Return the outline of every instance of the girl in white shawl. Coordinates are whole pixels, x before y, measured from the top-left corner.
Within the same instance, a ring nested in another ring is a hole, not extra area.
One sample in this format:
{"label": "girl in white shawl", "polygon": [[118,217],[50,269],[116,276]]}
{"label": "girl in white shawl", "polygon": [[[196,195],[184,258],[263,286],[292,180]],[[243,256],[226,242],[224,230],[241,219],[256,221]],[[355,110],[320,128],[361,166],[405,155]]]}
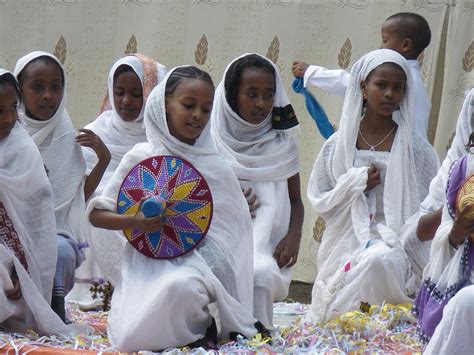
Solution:
{"label": "girl in white shawl", "polygon": [[[108,75],[108,90],[101,107],[99,117],[84,127],[99,136],[111,153],[111,160],[95,192],[97,196],[101,195],[105,187],[112,177],[122,158],[135,144],[146,142],[145,128],[143,122],[146,101],[151,91],[163,78],[166,73],[166,69],[163,65],[144,55],[138,54],[128,55],[115,62]],[[91,227],[90,238],[90,248],[86,251],[87,259],[76,272],[76,285],[72,292],[68,295],[68,299],[81,301],[82,306],[94,306],[97,302],[92,302],[89,289],[91,283],[109,281],[114,286],[118,283],[120,276],[120,258],[126,241],[121,231],[113,231]],[[86,162],[86,174],[90,173],[98,162],[97,154],[89,148],[83,147],[82,151]]]}
{"label": "girl in white shawl", "polygon": [[469,140],[470,135],[473,131],[473,122],[471,121],[472,109],[472,101],[474,97],[474,89],[471,89],[468,93],[461,110],[457,122],[455,136],[444,160],[436,176],[432,181],[430,185],[429,194],[421,204],[419,212],[412,217],[405,225],[403,235],[403,241],[406,252],[410,260],[415,282],[415,291],[420,290],[423,271],[429,261],[431,242],[441,221],[442,209],[445,202],[445,192],[449,170],[454,162],[466,153],[466,146]]}
{"label": "girl in white shawl", "polygon": [[54,207],[52,191],[37,147],[24,129],[17,121],[18,115],[17,110],[20,94],[18,85],[12,73],[0,68],[0,325],[8,332],[23,332],[29,329],[33,329],[42,333],[67,333],[66,327],[59,317],[51,310],[50,303],[57,256],[56,241],[56,228],[54,220]]}
{"label": "girl in white shawl", "polygon": [[[251,221],[247,204],[232,170],[214,149],[210,135],[208,122],[213,103],[214,87],[208,74],[194,67],[180,67],[170,71],[160,84],[153,90],[147,101],[144,120],[148,142],[136,145],[123,158],[103,194],[89,202],[90,220],[94,226],[115,230],[133,227],[145,231],[155,231],[161,227],[161,217],[147,218],[140,212],[133,216],[120,215],[116,213],[118,192],[126,175],[136,164],[152,156],[173,155],[190,161],[205,178],[212,192],[213,214],[211,225],[203,242],[188,254],[173,259],[159,260],[147,257],[140,253],[129,243],[125,246],[121,268],[121,280],[115,289],[108,321],[108,336],[114,346],[121,351],[154,350],[180,346],[208,346],[209,341],[216,342],[217,325],[220,325],[220,337],[226,339],[237,332],[249,337],[256,333],[252,314],[253,286],[252,236]],[[209,306],[213,303],[212,314]],[[215,323],[212,317],[218,317]]]}
{"label": "girl in white shawl", "polygon": [[251,189],[260,201],[260,207],[253,212],[254,274],[254,316],[268,328],[273,328],[273,301],[282,300],[287,296],[291,279],[290,267],[296,263],[300,242],[304,211],[300,191],[298,146],[288,130],[299,124],[287,97],[278,69],[270,60],[257,54],[244,54],[230,63],[226,69],[222,80],[216,91],[211,130],[217,149],[226,159],[238,177],[244,190]]}
{"label": "girl in white shawl", "polygon": [[[472,192],[472,181],[474,173],[474,134],[471,132],[469,140],[465,147],[463,156],[452,164],[442,178],[446,182],[441,224],[437,230],[431,247],[430,258],[424,273],[424,282],[415,302],[414,311],[419,315],[419,329],[421,339],[429,342],[424,354],[462,354],[471,353],[474,346],[474,238],[474,220],[473,216],[474,206]],[[460,117],[466,127],[464,131],[471,130],[474,123],[474,89],[471,89],[464,102]],[[466,203],[460,198],[459,191],[467,188],[468,194]],[[468,187],[463,186],[469,178]]]}
{"label": "girl in white shawl", "polygon": [[408,302],[405,285],[409,268],[400,237],[400,230],[409,217],[418,210],[420,201],[426,196],[431,179],[436,173],[438,166],[436,154],[427,141],[415,134],[411,120],[414,102],[411,93],[412,81],[409,67],[405,59],[392,50],[381,49],[370,52],[354,64],[344,102],[339,131],[326,141],[319,154],[313,169],[308,186],[308,197],[318,215],[325,219],[326,227],[318,254],[318,274],[312,291],[312,305],[310,315],[315,321],[323,321],[344,312],[358,309],[362,301],[374,304]]}
{"label": "girl in white shawl", "polygon": [[[35,51],[19,59],[15,67],[15,74],[19,82],[24,101],[19,119],[39,149],[41,156],[46,167],[53,192],[58,238],[58,260],[53,289],[52,306],[62,319],[65,319],[64,298],[74,285],[74,272],[84,258],[82,250],[86,246],[87,222],[85,218],[85,201],[92,195],[104,172],[110,159],[110,153],[99,137],[89,130],[82,130],[77,136],[66,108],[66,79],[64,69],[57,58],[46,52]],[[80,145],[92,148],[96,153],[99,159],[98,163],[87,177],[85,173],[86,167]]]}

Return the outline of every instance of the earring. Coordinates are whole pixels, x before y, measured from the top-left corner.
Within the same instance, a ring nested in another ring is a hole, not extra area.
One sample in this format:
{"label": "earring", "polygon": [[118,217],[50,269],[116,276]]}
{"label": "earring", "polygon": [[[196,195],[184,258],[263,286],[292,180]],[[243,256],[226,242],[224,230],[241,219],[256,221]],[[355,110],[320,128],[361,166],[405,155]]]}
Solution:
{"label": "earring", "polygon": [[363,92],[363,99],[366,100],[367,100],[367,96],[366,92]]}

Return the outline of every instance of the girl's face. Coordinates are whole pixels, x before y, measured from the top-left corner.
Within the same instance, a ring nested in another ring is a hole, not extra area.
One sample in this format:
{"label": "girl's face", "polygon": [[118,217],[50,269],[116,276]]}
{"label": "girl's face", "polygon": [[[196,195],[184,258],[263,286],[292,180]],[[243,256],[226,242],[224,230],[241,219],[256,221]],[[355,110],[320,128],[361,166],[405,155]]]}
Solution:
{"label": "girl's face", "polygon": [[167,95],[166,100],[166,111],[169,130],[172,135],[181,141],[188,144],[193,145],[206,126],[209,120],[213,102],[214,90],[211,84],[204,80],[193,78],[186,78],[181,81],[173,92]]}
{"label": "girl's face", "polygon": [[365,81],[361,85],[363,93],[367,95],[366,104],[367,113],[374,113],[384,117],[391,116],[393,112],[397,109],[405,93],[406,77],[404,71],[397,65],[393,63],[384,63],[373,70]]}
{"label": "girl's face", "polygon": [[114,105],[116,110],[122,119],[127,122],[135,120],[140,115],[143,104],[143,94],[141,82],[136,74],[132,71],[127,71],[118,75],[114,81],[113,87],[114,101]]}
{"label": "girl's face", "polygon": [[273,102],[275,91],[275,80],[271,72],[258,68],[254,69],[247,68],[243,70],[236,100],[238,115],[248,122],[254,124],[260,124],[269,114],[273,106]]}
{"label": "girl's face", "polygon": [[62,100],[64,91],[63,86],[63,79],[62,72],[59,66],[54,63],[39,61],[33,61],[24,70],[22,81],[20,84],[24,97],[24,102],[26,113],[29,117],[39,120],[48,120],[52,118],[56,112]]}
{"label": "girl's face", "polygon": [[8,137],[15,124],[18,117],[17,109],[18,103],[18,99],[17,94],[13,86],[7,84],[5,85],[0,85],[0,140]]}

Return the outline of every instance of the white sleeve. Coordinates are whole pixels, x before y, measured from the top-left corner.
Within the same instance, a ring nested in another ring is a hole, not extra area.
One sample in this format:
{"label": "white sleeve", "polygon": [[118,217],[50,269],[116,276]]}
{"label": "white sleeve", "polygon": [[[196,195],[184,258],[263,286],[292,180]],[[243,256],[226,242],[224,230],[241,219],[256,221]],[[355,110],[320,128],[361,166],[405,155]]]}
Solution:
{"label": "white sleeve", "polygon": [[350,73],[344,70],[340,69],[331,70],[324,67],[314,65],[310,65],[306,70],[304,76],[304,87],[307,87],[309,85],[315,86],[331,94],[340,96],[344,96],[349,82],[350,77]]}

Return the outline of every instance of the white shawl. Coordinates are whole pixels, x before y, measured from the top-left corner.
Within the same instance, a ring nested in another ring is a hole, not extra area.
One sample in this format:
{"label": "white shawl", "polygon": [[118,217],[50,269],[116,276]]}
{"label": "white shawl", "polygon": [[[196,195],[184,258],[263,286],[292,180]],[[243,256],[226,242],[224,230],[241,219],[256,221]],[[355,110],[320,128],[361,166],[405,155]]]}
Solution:
{"label": "white shawl", "polygon": [[[200,246],[191,253],[173,260],[155,260],[147,258],[146,263],[153,263],[154,271],[160,263],[164,266],[171,264],[177,267],[188,265],[200,271],[205,279],[214,286],[223,334],[240,329],[247,335],[256,333],[253,325],[254,319],[252,315],[253,293],[252,225],[246,201],[241,192],[236,176],[220,155],[215,150],[210,135],[209,123],[193,146],[183,143],[170,134],[166,117],[165,104],[165,93],[166,83],[173,70],[171,70],[162,81],[152,92],[147,101],[144,120],[148,142],[135,145],[123,158],[110,182],[101,196],[94,199],[89,203],[88,212],[94,208],[116,211],[118,192],[127,173],[140,161],[155,155],[173,155],[187,160],[193,164],[205,178],[212,192],[213,204],[213,218],[206,237]],[[131,245],[126,245],[126,253],[133,255],[133,259],[123,259],[122,270],[127,269],[143,258],[136,250],[130,251]],[[115,293],[119,294],[129,292],[144,292],[144,290],[123,289],[120,284]],[[214,275],[213,270],[223,270],[222,263],[225,259],[226,274]],[[154,274],[153,278],[158,279],[160,274]],[[187,295],[191,303],[193,295]],[[117,300],[121,297],[114,294]]]}
{"label": "white shawl", "polygon": [[414,214],[405,225],[402,235],[404,247],[410,259],[413,272],[414,272],[415,291],[420,287],[422,279],[423,270],[426,266],[429,260],[432,241],[421,242],[418,238],[417,229],[420,218],[442,208],[446,198],[445,192],[449,171],[454,161],[462,157],[466,152],[465,146],[468,142],[473,126],[472,118],[473,108],[471,103],[474,97],[474,89],[471,89],[467,95],[457,121],[455,136],[444,160],[436,175],[432,180],[429,187],[429,193],[421,204],[418,213]]}
{"label": "white shawl", "polygon": [[346,94],[340,122],[340,129],[326,141],[319,154],[313,169],[308,186],[308,197],[317,214],[324,218],[327,226],[318,255],[318,279],[327,280],[349,260],[356,259],[366,246],[371,238],[371,231],[368,206],[364,191],[367,185],[367,167],[353,167],[359,125],[361,120],[362,94],[360,85],[370,72],[380,65],[388,62],[395,63],[403,69],[407,78],[405,94],[400,104],[400,109],[393,113],[393,118],[398,126],[389,157],[384,188],[383,204],[385,223],[378,223],[375,229],[385,243],[392,248],[401,248],[400,230],[409,217],[418,209],[421,197],[427,194],[429,182],[437,170],[437,155],[427,141],[421,138],[413,139],[413,125],[411,121],[413,106],[411,91],[412,81],[409,67],[405,59],[393,50],[379,49],[367,54],[354,64]]}
{"label": "white shawl", "polygon": [[[436,286],[439,291],[445,292],[448,287],[453,285],[458,281],[460,268],[460,263],[463,253],[463,246],[456,250],[449,244],[449,235],[453,226],[454,221],[449,213],[446,201],[446,189],[444,195],[444,204],[441,223],[436,233],[432,243],[429,262],[424,271],[424,279],[429,278]],[[459,153],[459,158],[466,154],[466,149],[464,145],[468,142],[468,139],[474,123],[474,89],[471,89],[464,102],[458,122],[456,136],[445,160]],[[474,156],[469,153],[466,170],[466,178],[474,174]],[[443,179],[445,183],[444,188],[445,190],[449,174],[450,165]]]}
{"label": "white shawl", "polygon": [[[0,323],[4,322],[8,329],[12,327],[22,331],[33,328],[45,333],[64,332],[66,327],[50,308],[53,279],[56,269],[57,251],[53,196],[39,152],[32,140],[20,124],[16,123],[8,137],[0,140],[0,201],[3,206],[0,213]],[[12,266],[15,267],[21,287],[22,299],[15,301],[7,299],[4,292],[12,287],[10,276]],[[7,71],[0,69],[0,75],[4,75]]]}
{"label": "white shawl", "polygon": [[[99,185],[96,190],[96,195],[100,195],[108,181],[110,179],[122,158],[135,144],[145,142],[146,138],[143,122],[146,100],[152,89],[156,86],[166,73],[166,69],[162,64],[142,55],[138,54],[136,55],[128,55],[118,60],[112,67],[109,73],[108,80],[108,91],[100,114],[97,119],[85,126],[99,136],[111,153],[111,160]],[[142,85],[144,99],[142,109],[139,115],[134,121],[130,122],[124,121],[117,112],[114,104],[113,81],[116,70],[122,65],[126,65],[132,68],[132,69],[139,78]],[[83,153],[86,161],[88,174],[93,169],[97,162],[97,157],[95,153],[92,149],[83,147]]]}
{"label": "white shawl", "polygon": [[[81,151],[81,146],[75,142],[76,133],[66,108],[66,91],[57,111],[51,119],[44,121],[32,119],[26,115],[24,108],[20,114],[20,121],[38,147],[44,163],[48,170],[49,178],[53,191],[56,219],[58,234],[64,234],[77,242],[80,248],[85,247],[83,243],[86,239],[87,227],[85,216],[85,209],[84,188],[86,164]],[[30,62],[39,57],[45,56],[54,60],[61,69],[64,79],[64,91],[66,86],[66,75],[63,67],[57,58],[47,52],[35,51],[24,56],[17,61],[14,71],[16,78]]]}
{"label": "white shawl", "polygon": [[[223,78],[216,90],[214,104],[212,112],[212,134],[217,149],[226,159],[233,169],[239,179],[258,181],[272,181],[285,180],[299,172],[299,161],[297,145],[290,132],[273,129],[272,124],[272,110],[261,124],[253,124],[246,121],[233,111],[226,99],[225,87],[224,85],[226,74],[230,66],[237,60],[250,54],[243,54],[228,65],[224,73]],[[274,100],[274,107],[284,107],[288,105],[289,101],[280,76],[279,70],[269,59],[260,56],[271,64],[275,70],[275,77],[276,89]]]}

